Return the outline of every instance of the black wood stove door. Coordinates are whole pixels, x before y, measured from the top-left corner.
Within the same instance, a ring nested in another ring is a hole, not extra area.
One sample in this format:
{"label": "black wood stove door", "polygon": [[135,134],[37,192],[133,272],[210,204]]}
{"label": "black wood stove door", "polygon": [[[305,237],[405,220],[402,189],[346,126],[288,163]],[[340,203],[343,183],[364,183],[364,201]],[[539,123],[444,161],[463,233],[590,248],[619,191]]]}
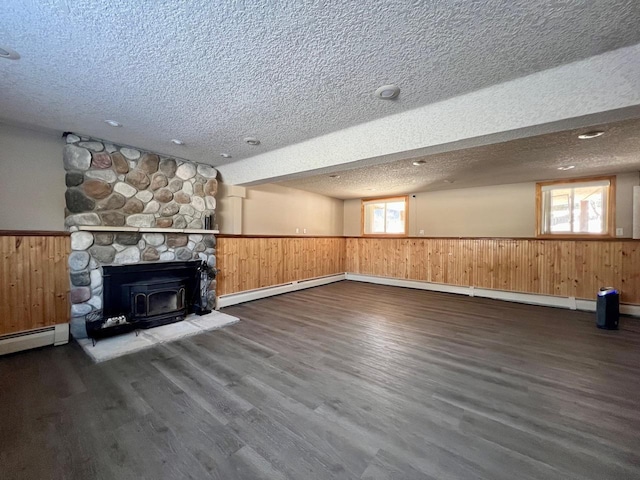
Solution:
{"label": "black wood stove door", "polygon": [[187,314],[194,311],[194,305],[199,302],[200,280],[200,261],[191,262],[175,262],[156,264],[141,264],[125,266],[104,266],[104,312],[106,316],[125,315],[130,322],[136,323],[139,327],[146,328],[184,319]]}

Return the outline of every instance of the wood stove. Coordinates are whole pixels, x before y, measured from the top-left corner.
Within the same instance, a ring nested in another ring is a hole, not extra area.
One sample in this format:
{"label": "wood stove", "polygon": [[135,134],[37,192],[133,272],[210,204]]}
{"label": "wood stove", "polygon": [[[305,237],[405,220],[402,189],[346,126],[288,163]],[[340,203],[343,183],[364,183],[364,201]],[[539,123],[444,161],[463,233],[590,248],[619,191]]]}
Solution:
{"label": "wood stove", "polygon": [[201,261],[187,261],[183,262],[175,262],[140,264],[120,266],[103,266],[103,318],[123,316],[136,328],[147,328],[183,320],[187,314],[195,311],[200,305],[200,282],[202,266]]}

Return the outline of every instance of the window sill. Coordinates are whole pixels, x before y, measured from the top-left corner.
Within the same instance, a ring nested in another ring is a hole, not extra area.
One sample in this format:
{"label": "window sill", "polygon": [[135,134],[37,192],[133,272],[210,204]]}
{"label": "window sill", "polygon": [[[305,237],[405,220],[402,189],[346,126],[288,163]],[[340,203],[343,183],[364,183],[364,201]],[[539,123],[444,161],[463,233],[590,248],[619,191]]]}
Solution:
{"label": "window sill", "polygon": [[361,237],[374,238],[404,238],[408,237],[408,234],[389,233],[387,234],[362,234]]}
{"label": "window sill", "polygon": [[615,239],[616,237],[612,235],[606,234],[539,234],[535,237],[538,239],[559,239],[582,240],[607,239]]}

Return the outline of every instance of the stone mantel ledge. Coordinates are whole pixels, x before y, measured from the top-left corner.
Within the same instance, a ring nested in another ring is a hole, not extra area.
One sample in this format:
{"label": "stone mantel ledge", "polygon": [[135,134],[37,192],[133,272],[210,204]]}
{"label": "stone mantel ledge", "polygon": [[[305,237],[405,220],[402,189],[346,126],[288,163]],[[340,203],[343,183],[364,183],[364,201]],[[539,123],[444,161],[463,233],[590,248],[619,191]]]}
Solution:
{"label": "stone mantel ledge", "polygon": [[114,232],[129,232],[152,233],[169,233],[200,234],[218,234],[219,230],[192,229],[188,228],[181,229],[177,228],[138,227],[124,226],[77,226],[78,231]]}

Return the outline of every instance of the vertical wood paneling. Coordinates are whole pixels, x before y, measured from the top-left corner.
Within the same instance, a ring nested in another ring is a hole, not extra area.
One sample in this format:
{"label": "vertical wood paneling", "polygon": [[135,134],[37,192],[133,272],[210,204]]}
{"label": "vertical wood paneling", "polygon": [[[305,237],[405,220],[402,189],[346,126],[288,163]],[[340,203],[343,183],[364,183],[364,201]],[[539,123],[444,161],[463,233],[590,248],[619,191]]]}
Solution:
{"label": "vertical wood paneling", "polygon": [[345,238],[285,237],[220,237],[217,241],[217,267],[220,272],[217,279],[217,294],[222,295],[260,288],[322,276],[345,272]]}
{"label": "vertical wood paneling", "polygon": [[640,241],[594,241],[515,239],[454,239],[444,238],[410,239],[349,238],[346,241],[346,271],[348,272],[491,289],[589,299],[594,299],[598,289],[603,286],[613,286],[621,290],[623,303],[640,304]]}
{"label": "vertical wood paneling", "polygon": [[[621,273],[622,281],[621,288],[623,292],[636,292],[636,296],[640,297],[640,242],[624,242],[622,246],[621,262],[622,274]],[[640,303],[640,298],[637,298],[633,303]]]}
{"label": "vertical wood paneling", "polygon": [[68,301],[69,279],[67,260],[70,248],[69,236],[55,236],[1,235],[0,241],[0,335],[34,329],[68,322],[70,310]]}
{"label": "vertical wood paneling", "polygon": [[[223,237],[218,239],[218,295],[233,293],[331,274],[347,272],[519,292],[593,299],[599,287],[611,285],[621,290],[623,303],[640,304],[640,241],[588,241],[521,239],[373,238],[335,238]],[[7,276],[16,275],[13,270],[2,274],[3,282]],[[1,305],[4,317],[11,316],[4,313],[8,308],[18,308]],[[17,263],[11,268],[21,268]]]}

